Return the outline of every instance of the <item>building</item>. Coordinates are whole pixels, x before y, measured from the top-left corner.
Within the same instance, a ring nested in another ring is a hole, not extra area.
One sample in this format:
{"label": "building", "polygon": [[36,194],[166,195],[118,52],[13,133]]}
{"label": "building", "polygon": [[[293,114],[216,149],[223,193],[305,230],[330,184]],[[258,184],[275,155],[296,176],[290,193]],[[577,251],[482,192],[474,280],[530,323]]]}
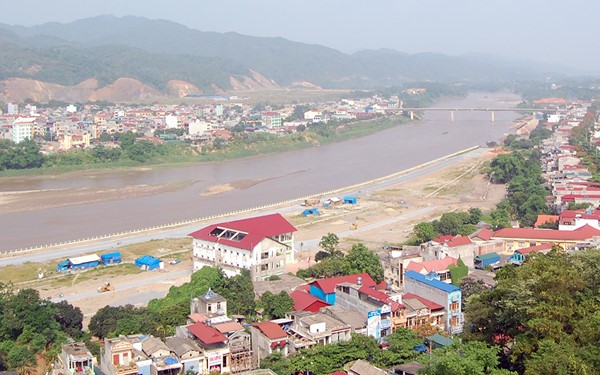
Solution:
{"label": "building", "polygon": [[421,326],[425,326],[429,325],[433,327],[441,327],[443,330],[446,319],[446,315],[444,307],[434,302],[410,293],[407,293],[402,296],[402,303],[405,308],[404,314],[405,312],[406,323],[405,328],[415,329]]}
{"label": "building", "polygon": [[36,125],[36,119],[31,117],[23,118],[19,117],[13,122],[12,127],[12,141],[16,144],[24,141],[28,139],[33,139],[33,129]]}
{"label": "building", "polygon": [[177,375],[183,367],[176,355],[172,352],[171,348],[158,338],[150,336],[151,337],[146,337],[141,340],[142,347],[142,351],[152,360],[151,371],[150,371],[152,375]]}
{"label": "building", "polygon": [[310,294],[326,302],[331,305],[335,305],[336,301],[336,286],[340,284],[347,283],[362,285],[369,287],[374,287],[377,285],[368,273],[359,274],[316,280],[310,283]]}
{"label": "building", "polygon": [[63,344],[61,347],[61,352],[58,358],[57,364],[54,369],[54,373],[67,374],[81,374],[90,375],[94,374],[94,359],[91,353],[87,348],[84,343],[74,343],[70,344]]}
{"label": "building", "polygon": [[374,286],[369,287],[360,283],[356,284],[347,282],[336,285],[336,305],[347,310],[361,312],[367,322],[367,335],[371,336],[377,339],[388,336],[397,328],[405,326],[404,306],[394,300],[389,296],[381,291],[375,290]]}
{"label": "building", "polygon": [[292,353],[304,348],[308,348],[317,345],[326,345],[351,340],[351,329],[350,325],[344,323],[329,315],[321,313],[299,312],[294,312],[290,314],[292,321],[287,330],[289,343],[289,352]]}
{"label": "building", "polygon": [[210,289],[203,295],[199,297],[193,298],[190,305],[190,314],[203,314],[207,316],[214,315],[227,315],[227,301],[225,298],[214,292]]}
{"label": "building", "polygon": [[123,337],[111,339],[105,338],[104,342],[104,346],[101,352],[101,371],[108,375],[136,375],[141,372],[145,375],[150,375],[149,371],[146,373],[139,371],[139,368],[137,364],[134,360],[134,346],[130,341]]}
{"label": "building", "polygon": [[387,372],[372,365],[368,362],[364,360],[360,359],[350,366],[347,371],[348,375],[388,375],[388,372]]}
{"label": "building", "polygon": [[282,116],[278,112],[274,112],[270,111],[272,112],[263,112],[262,117],[263,125],[269,128],[280,127],[282,124]]}
{"label": "building", "polygon": [[320,311],[320,309],[326,307],[331,306],[328,303],[304,291],[300,290],[296,290],[289,295],[294,300],[294,311],[307,311],[315,313]]}
{"label": "building", "polygon": [[566,250],[575,247],[576,244],[590,240],[594,237],[600,236],[600,230],[587,224],[575,230],[559,230],[545,229],[523,228],[505,228],[495,231],[493,238],[496,239],[506,241],[506,250],[511,251],[532,246],[536,246],[547,243],[557,244]]}
{"label": "building", "polygon": [[380,258],[384,272],[384,278],[390,287],[395,290],[399,291],[403,290],[403,276],[407,266],[412,262],[422,262],[423,258],[420,254],[420,248],[417,246],[405,246],[401,248],[390,249],[387,253]]}
{"label": "building", "polygon": [[253,323],[250,327],[252,346],[252,351],[254,355],[254,359],[255,363],[260,363],[261,360],[275,352],[281,353],[282,357],[287,357],[288,353],[288,334],[282,329],[280,325],[270,321],[263,321],[265,322]]}
{"label": "building", "polygon": [[182,369],[184,373],[188,371],[195,373],[199,373],[200,366],[200,362],[204,362],[204,359],[201,354],[202,350],[193,340],[187,337],[166,337],[165,342],[177,356],[183,367]]}
{"label": "building", "polygon": [[436,278],[438,274],[432,273],[427,275],[423,275],[414,271],[407,271],[405,274],[405,291],[435,303],[444,307],[446,313],[445,330],[453,334],[462,333],[463,329],[463,317],[461,305],[461,290],[459,287],[445,283]]}
{"label": "building", "polygon": [[297,229],[279,214],[273,214],[211,225],[189,235],[193,238],[194,271],[206,266],[213,266],[222,268],[226,275],[230,277],[239,274],[244,269],[250,270],[253,281],[265,280],[274,275],[281,275],[285,273],[286,263],[294,263],[294,233]]}
{"label": "building", "polygon": [[449,269],[451,265],[456,266],[458,265],[458,259],[448,256],[444,258],[429,261],[425,261],[419,262],[411,261],[406,268],[407,271],[414,271],[425,275],[432,271],[437,272],[440,277],[440,280],[447,283],[451,283],[452,281],[450,271]]}
{"label": "building", "polygon": [[[199,363],[199,372],[203,374],[214,373],[230,373],[230,351],[227,337],[214,328],[202,322],[197,322],[192,325],[185,327],[186,329],[177,331],[177,337],[187,337],[192,338],[195,342],[202,350],[203,363]],[[183,333],[185,336],[180,335]]]}

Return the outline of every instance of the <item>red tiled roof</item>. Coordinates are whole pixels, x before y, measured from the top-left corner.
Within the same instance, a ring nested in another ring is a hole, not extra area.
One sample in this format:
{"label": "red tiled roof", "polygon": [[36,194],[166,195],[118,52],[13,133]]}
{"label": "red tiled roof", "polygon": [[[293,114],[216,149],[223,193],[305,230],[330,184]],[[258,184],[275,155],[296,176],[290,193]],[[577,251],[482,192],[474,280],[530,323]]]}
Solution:
{"label": "red tiled roof", "polygon": [[467,236],[463,236],[459,237],[456,237],[451,240],[447,242],[447,246],[450,247],[455,247],[460,246],[467,245],[472,243],[471,239]]}
{"label": "red tiled roof", "polygon": [[306,292],[300,290],[296,290],[289,295],[294,300],[294,311],[303,311],[318,312],[321,308],[326,307],[331,305],[328,303]]}
{"label": "red tiled roof", "polygon": [[536,100],[532,103],[537,104],[568,104],[568,103],[565,99],[561,98],[541,98],[543,99]]}
{"label": "red tiled roof", "polygon": [[[267,237],[273,237],[278,235],[298,231],[295,227],[287,221],[284,217],[277,213],[268,215],[239,220],[215,224],[209,226],[188,235],[194,238],[212,242],[218,242],[222,244],[243,249],[250,250]],[[235,241],[217,237],[210,234],[215,228],[221,228],[244,232],[248,234],[240,241]]]}
{"label": "red tiled roof", "polygon": [[584,194],[566,194],[568,195],[563,195],[561,198],[562,201],[575,201],[575,199],[600,199],[600,195]]}
{"label": "red tiled roof", "polygon": [[534,225],[534,228],[538,228],[539,226],[548,223],[558,222],[559,216],[555,215],[545,215],[539,214],[536,221]]}
{"label": "red tiled roof", "polygon": [[448,241],[449,241],[454,238],[452,235],[445,235],[433,239],[432,241],[438,243],[443,244]]}
{"label": "red tiled roof", "polygon": [[594,228],[588,225],[584,226],[572,231],[565,231],[546,229],[522,228],[504,228],[499,230],[494,233],[494,238],[505,238],[528,239],[546,240],[550,242],[564,240],[569,241],[574,241],[587,240],[595,236],[600,236],[600,230]]}
{"label": "red tiled roof", "polygon": [[585,219],[597,220],[600,219],[600,210],[593,210],[591,214],[587,214],[585,210],[564,210],[560,215],[560,220],[573,218],[579,217]]}
{"label": "red tiled roof", "polygon": [[422,303],[426,306],[432,311],[443,309],[444,309],[444,307],[436,303],[411,293],[407,293],[402,296],[403,300],[406,299],[416,299]]}
{"label": "red tiled roof", "polygon": [[197,322],[192,325],[187,326],[189,332],[193,334],[198,340],[207,345],[213,344],[221,342],[226,342],[227,338],[221,333],[216,329],[205,324],[201,322]]}
{"label": "red tiled roof", "polygon": [[478,238],[485,241],[489,241],[490,240],[492,235],[493,235],[493,231],[490,229],[485,227],[480,230],[479,231],[473,238]]}
{"label": "red tiled roof", "polygon": [[450,264],[457,265],[457,259],[449,256],[448,255],[446,258],[420,262],[410,261],[406,268],[406,272],[410,270],[420,273],[423,269],[427,273],[433,271],[447,270]]}
{"label": "red tiled roof", "polygon": [[252,326],[256,327],[267,337],[272,340],[287,339],[287,333],[277,324],[273,322],[269,321],[263,321],[265,322],[253,323],[252,322]]}
{"label": "red tiled roof", "polygon": [[337,277],[324,279],[315,280],[310,284],[317,287],[327,294],[335,293],[335,288],[338,284],[345,283],[351,283],[356,284],[358,277],[362,277],[362,284],[369,287],[373,287],[377,284],[373,280],[368,273],[364,273],[360,274],[357,274]]}
{"label": "red tiled roof", "polygon": [[378,290],[386,290],[388,287],[388,283],[384,280],[383,280],[378,284],[376,285],[375,289]]}
{"label": "red tiled roof", "polygon": [[554,243],[546,243],[541,245],[533,246],[516,250],[516,252],[518,252],[524,255],[528,254],[532,252],[539,252],[547,250],[550,250],[554,245]]}

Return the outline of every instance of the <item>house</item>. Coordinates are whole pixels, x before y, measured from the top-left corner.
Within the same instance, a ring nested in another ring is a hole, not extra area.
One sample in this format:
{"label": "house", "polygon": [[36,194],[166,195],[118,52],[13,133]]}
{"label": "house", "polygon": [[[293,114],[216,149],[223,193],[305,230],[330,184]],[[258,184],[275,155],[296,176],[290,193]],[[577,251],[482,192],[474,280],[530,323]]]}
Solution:
{"label": "house", "polygon": [[359,358],[348,370],[348,375],[388,375],[388,372],[380,369],[372,365],[368,362]]}
{"label": "house", "polygon": [[[124,337],[110,339],[105,337],[104,346],[101,352],[101,371],[108,375],[137,375],[139,373],[139,368],[133,357],[133,352],[134,348],[132,343]],[[150,375],[149,371],[143,375]]]}
{"label": "house", "polygon": [[192,299],[190,305],[190,314],[203,314],[207,316],[210,315],[227,315],[227,301],[225,298],[214,292],[209,288],[207,292],[203,295]]}
{"label": "house", "polygon": [[437,272],[440,277],[440,280],[448,283],[452,282],[450,273],[449,269],[450,265],[458,266],[458,259],[448,256],[444,258],[429,261],[425,261],[419,262],[411,261],[406,268],[407,271],[411,270],[425,275],[432,271]]}
{"label": "house", "polygon": [[414,271],[407,271],[405,274],[405,291],[433,302],[444,307],[447,318],[445,324],[445,330],[451,334],[462,333],[463,327],[463,316],[461,306],[461,290],[459,287],[445,283],[435,278],[434,274],[423,275]]}
{"label": "house", "polygon": [[369,287],[373,287],[377,284],[375,282],[368,273],[364,273],[358,274],[316,280],[310,283],[310,294],[326,302],[331,305],[335,305],[336,299],[336,285],[344,283],[350,283],[362,285]]}
{"label": "house", "polygon": [[567,250],[573,247],[578,243],[591,240],[593,237],[600,236],[600,230],[592,227],[589,225],[585,225],[572,231],[560,230],[525,228],[505,228],[495,231],[493,238],[505,241],[507,249],[511,251],[528,247],[540,245],[546,243],[553,243],[562,247]]}
{"label": "house", "polygon": [[94,374],[94,358],[90,351],[87,348],[84,343],[77,343],[65,344],[61,345],[61,352],[58,357],[57,364],[54,369],[55,373],[68,374],[84,374],[89,375]]}
{"label": "house", "polygon": [[514,254],[510,257],[509,262],[515,265],[520,265],[524,263],[528,254],[535,252],[539,252],[545,254],[549,252],[555,244],[552,243],[545,243],[540,245],[527,247],[515,250]]}
{"label": "house", "polygon": [[280,325],[270,321],[263,321],[265,322],[254,323],[250,326],[250,330],[252,339],[252,351],[254,355],[254,359],[255,363],[260,363],[261,360],[275,352],[281,353],[282,357],[287,357],[288,353],[288,334],[284,331]]}
{"label": "house", "polygon": [[422,369],[426,367],[427,366],[418,362],[413,361],[400,365],[396,366],[394,369],[394,373],[398,375],[418,375],[419,371]]}
{"label": "house", "polygon": [[170,337],[165,339],[167,345],[177,356],[183,367],[182,368],[183,372],[191,371],[195,373],[199,373],[200,366],[200,362],[204,362],[204,359],[202,355],[202,351],[198,345],[191,339],[186,337]]}
{"label": "house", "polygon": [[300,290],[296,290],[289,295],[294,300],[294,311],[307,311],[315,313],[320,311],[320,309],[325,307],[330,306],[330,304],[304,291]]}
{"label": "house", "polygon": [[239,274],[243,268],[250,270],[253,281],[265,280],[274,275],[281,275],[285,273],[286,263],[294,263],[294,233],[297,229],[278,213],[262,216],[211,225],[189,235],[193,238],[194,271],[206,266],[219,266],[230,277]]}
{"label": "house", "polygon": [[365,314],[354,310],[348,310],[343,308],[339,306],[328,306],[330,307],[323,308],[320,312],[330,316],[334,318],[351,327],[351,332],[360,334],[367,335],[367,318]]}
{"label": "house", "polygon": [[405,315],[406,323],[405,328],[415,329],[421,326],[429,325],[435,327],[444,327],[446,319],[446,314],[444,306],[428,300],[424,298],[411,293],[407,293],[402,296],[402,303],[405,307]]}
{"label": "house", "polygon": [[289,352],[293,353],[303,348],[308,348],[317,345],[324,345],[351,340],[351,327],[348,325],[331,316],[321,313],[299,312],[294,312],[290,314],[293,321],[287,330],[289,346]]}
{"label": "house", "polygon": [[183,367],[176,356],[172,353],[171,348],[158,338],[150,336],[145,338],[141,341],[142,345],[142,351],[152,360],[151,371],[151,375],[177,375]]}
{"label": "house", "polygon": [[386,253],[380,256],[381,263],[384,270],[384,278],[388,283],[392,290],[403,291],[404,273],[409,263],[414,262],[422,262],[424,259],[420,252],[420,248],[417,246],[412,247],[408,246],[404,246],[399,249],[392,249]]}
{"label": "house", "polygon": [[367,321],[367,335],[371,336],[377,339],[390,335],[396,328],[405,326],[404,306],[394,300],[386,294],[371,287],[357,283],[348,283],[341,283],[336,286],[336,305],[349,310],[361,312]]}
{"label": "house", "polygon": [[568,230],[568,231],[577,229],[587,225],[600,230],[600,210],[587,209],[589,210],[566,210],[562,212],[559,216],[557,220],[559,224],[558,229],[561,230]]}
{"label": "house", "polygon": [[230,350],[228,344],[228,339],[216,329],[202,322],[198,322],[184,328],[186,330],[177,330],[177,337],[189,337],[193,339],[203,351],[202,355],[205,361],[200,364],[199,373],[205,373],[213,372],[220,373],[227,373],[231,372],[230,365]]}

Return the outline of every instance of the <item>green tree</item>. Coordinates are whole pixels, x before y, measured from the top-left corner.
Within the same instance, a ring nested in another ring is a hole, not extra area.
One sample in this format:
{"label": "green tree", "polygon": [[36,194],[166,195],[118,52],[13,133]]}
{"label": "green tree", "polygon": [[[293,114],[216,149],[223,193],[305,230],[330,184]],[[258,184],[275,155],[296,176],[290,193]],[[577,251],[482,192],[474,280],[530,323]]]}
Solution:
{"label": "green tree", "polygon": [[290,312],[294,310],[294,302],[292,298],[284,291],[282,291],[278,294],[274,294],[268,291],[261,296],[259,303],[263,310],[265,315],[272,319],[284,318],[286,313]]}
{"label": "green tree", "polygon": [[319,245],[324,251],[328,253],[332,256],[337,254],[338,252],[337,247],[339,244],[339,239],[337,235],[333,233],[329,233],[326,235],[322,236],[321,241],[320,239]]}
{"label": "green tree", "polygon": [[493,374],[497,375],[504,374],[517,374],[509,371],[499,369],[499,360],[498,356],[500,349],[498,346],[490,347],[483,342],[473,341],[463,344],[454,344],[442,349],[435,349],[432,351],[430,363],[427,367],[419,372],[420,374],[431,375],[472,375]]}
{"label": "green tree", "polygon": [[431,241],[432,239],[437,237],[439,234],[434,226],[432,222],[423,222],[416,224],[413,230],[414,235],[416,239],[416,243],[420,244]]}
{"label": "green tree", "polygon": [[342,262],[341,268],[343,273],[348,275],[362,273],[366,272],[378,283],[383,280],[383,269],[379,258],[375,253],[371,251],[361,243],[352,246],[351,249]]}

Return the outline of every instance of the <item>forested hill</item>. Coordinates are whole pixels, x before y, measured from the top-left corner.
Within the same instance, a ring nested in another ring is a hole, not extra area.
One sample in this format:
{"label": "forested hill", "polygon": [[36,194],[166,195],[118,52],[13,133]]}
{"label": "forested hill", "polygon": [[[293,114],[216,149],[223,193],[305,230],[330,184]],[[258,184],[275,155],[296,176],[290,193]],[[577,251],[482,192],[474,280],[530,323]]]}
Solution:
{"label": "forested hill", "polygon": [[309,82],[325,88],[367,88],[392,85],[414,80],[463,81],[513,80],[543,77],[542,72],[522,64],[497,63],[473,57],[455,57],[438,54],[406,54],[391,50],[364,51],[350,55],[324,46],[299,43],[280,38],[253,37],[232,33],[219,33],[198,31],[170,21],[131,17],[100,16],[66,24],[50,23],[31,27],[0,25],[0,46],[3,51],[0,63],[0,77],[4,79],[15,77],[28,78],[65,85],[95,77],[101,82],[109,82],[118,77],[131,77],[159,89],[164,88],[167,81],[175,79],[189,82],[208,91],[215,90],[215,85],[223,89],[235,88],[229,77],[251,77],[250,69],[283,86],[289,86],[296,82]]}

